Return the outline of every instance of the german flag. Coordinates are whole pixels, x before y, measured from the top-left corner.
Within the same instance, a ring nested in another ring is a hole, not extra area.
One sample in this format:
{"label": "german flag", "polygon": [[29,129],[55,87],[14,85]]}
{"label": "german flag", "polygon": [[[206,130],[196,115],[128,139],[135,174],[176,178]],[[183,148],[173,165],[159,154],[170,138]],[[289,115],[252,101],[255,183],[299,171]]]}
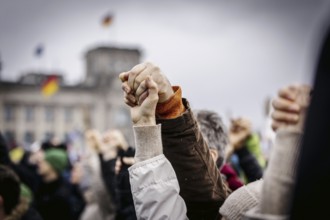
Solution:
{"label": "german flag", "polygon": [[54,75],[50,75],[50,77],[49,75],[43,84],[42,83],[42,87],[41,91],[44,96],[48,97],[53,95],[57,92],[59,88],[58,81],[58,77]]}
{"label": "german flag", "polygon": [[109,27],[113,22],[113,15],[111,14],[107,14],[107,15],[103,17],[102,22],[102,26],[105,27]]}

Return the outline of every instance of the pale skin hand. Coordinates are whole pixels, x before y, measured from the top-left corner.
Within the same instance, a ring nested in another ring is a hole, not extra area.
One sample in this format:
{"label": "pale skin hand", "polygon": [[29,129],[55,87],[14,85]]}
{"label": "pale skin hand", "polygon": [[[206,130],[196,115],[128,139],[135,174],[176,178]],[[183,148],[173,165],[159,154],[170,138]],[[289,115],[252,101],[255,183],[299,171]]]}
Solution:
{"label": "pale skin hand", "polygon": [[96,130],[87,130],[85,134],[86,140],[88,144],[96,153],[100,154],[104,154],[105,159],[107,160],[115,158],[117,155],[117,150],[115,147],[107,148],[106,149],[105,144],[103,141],[102,136],[100,132]]}
{"label": "pale skin hand", "polygon": [[147,76],[147,77],[143,83],[144,83],[146,89],[145,93],[147,94],[146,98],[139,105],[131,106],[131,115],[132,121],[134,125],[156,125],[155,114],[157,104],[159,99],[158,92],[158,88],[156,83],[152,80],[150,76]]}
{"label": "pale skin hand", "polygon": [[173,96],[174,93],[171,84],[165,76],[158,67],[151,63],[145,62],[146,63],[139,64],[132,68],[130,71],[121,73],[119,76],[122,82],[122,88],[125,93],[125,103],[132,107],[137,105],[143,102],[143,100],[147,97],[146,86],[145,82],[147,77],[150,76],[153,81],[157,84],[158,90],[158,94],[159,98],[158,103],[163,103]]}
{"label": "pale skin hand", "polygon": [[239,119],[234,119],[231,121],[231,125],[230,129],[229,136],[230,143],[233,149],[233,150],[237,150],[241,148],[244,144],[244,143],[251,133],[251,127],[252,127],[251,123],[248,119],[242,118],[237,118]]}
{"label": "pale skin hand", "polygon": [[279,91],[278,97],[273,100],[272,104],[274,108],[274,112],[272,114],[272,127],[275,132],[280,128],[290,128],[296,130],[302,131],[307,108],[310,102],[310,95],[311,87],[306,85],[292,85],[284,88]]}
{"label": "pale skin hand", "polygon": [[244,145],[245,142],[249,135],[251,135],[252,130],[252,126],[250,121],[248,119],[242,118],[238,118],[236,119],[232,119],[231,121],[231,125],[229,131],[229,143],[226,149],[225,155],[226,160],[229,160],[232,154],[237,150],[241,149]]}
{"label": "pale skin hand", "polygon": [[101,153],[102,151],[102,137],[99,131],[95,130],[88,130],[87,132],[86,130],[85,137],[87,142],[90,147],[98,153]]}

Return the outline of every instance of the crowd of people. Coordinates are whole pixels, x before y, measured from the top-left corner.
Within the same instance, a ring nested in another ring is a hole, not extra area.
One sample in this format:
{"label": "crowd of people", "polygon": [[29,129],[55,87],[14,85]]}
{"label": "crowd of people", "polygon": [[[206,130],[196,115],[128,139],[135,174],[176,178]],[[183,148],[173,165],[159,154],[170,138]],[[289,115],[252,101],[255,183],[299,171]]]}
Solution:
{"label": "crowd of people", "polygon": [[17,219],[36,220],[68,219],[97,220],[169,219],[178,220],[189,219],[203,220],[274,219],[288,219],[289,215],[290,200],[295,183],[295,179],[305,116],[309,103],[311,88],[305,85],[291,85],[280,90],[277,97],[273,101],[272,126],[277,135],[269,160],[264,160],[258,135],[253,130],[252,122],[245,118],[234,118],[227,127],[221,116],[216,112],[208,109],[192,110],[187,99],[182,97],[182,89],[178,86],[172,86],[159,67],[146,61],[119,75],[124,93],[124,101],[130,109],[135,141],[134,146],[129,146],[123,134],[118,130],[101,131],[89,130],[85,132],[85,141],[90,151],[74,163],[69,159],[66,145],[55,140],[49,140],[32,151],[25,151],[20,161],[12,161],[5,139],[0,134],[0,220],[13,220]]}

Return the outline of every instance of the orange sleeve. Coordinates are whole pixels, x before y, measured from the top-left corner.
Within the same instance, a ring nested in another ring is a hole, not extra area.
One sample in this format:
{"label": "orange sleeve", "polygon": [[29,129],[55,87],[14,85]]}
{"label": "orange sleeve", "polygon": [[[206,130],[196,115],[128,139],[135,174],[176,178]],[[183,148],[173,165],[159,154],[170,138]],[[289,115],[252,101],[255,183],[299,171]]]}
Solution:
{"label": "orange sleeve", "polygon": [[164,103],[159,103],[156,108],[156,112],[157,116],[163,119],[173,119],[178,117],[186,110],[184,104],[183,106],[182,97],[182,91],[180,87],[178,86],[173,86],[174,95]]}

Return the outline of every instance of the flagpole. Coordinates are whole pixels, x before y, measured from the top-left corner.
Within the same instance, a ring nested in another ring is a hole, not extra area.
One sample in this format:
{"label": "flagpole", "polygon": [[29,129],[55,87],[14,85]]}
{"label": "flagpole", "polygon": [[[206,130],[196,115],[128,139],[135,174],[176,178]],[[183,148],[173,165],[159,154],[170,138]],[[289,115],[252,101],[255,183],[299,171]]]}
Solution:
{"label": "flagpole", "polygon": [[106,31],[105,38],[106,38],[105,40],[106,44],[115,44],[116,40],[115,33],[115,28],[111,28],[109,27],[114,25],[114,18],[113,13],[109,12],[102,18],[102,25],[103,27],[109,29],[104,31]]}
{"label": "flagpole", "polygon": [[39,74],[42,73],[43,60],[41,59],[45,56],[43,56],[44,52],[44,48],[43,44],[40,44],[36,46],[34,53],[35,57],[38,59],[37,64],[37,71]]}

